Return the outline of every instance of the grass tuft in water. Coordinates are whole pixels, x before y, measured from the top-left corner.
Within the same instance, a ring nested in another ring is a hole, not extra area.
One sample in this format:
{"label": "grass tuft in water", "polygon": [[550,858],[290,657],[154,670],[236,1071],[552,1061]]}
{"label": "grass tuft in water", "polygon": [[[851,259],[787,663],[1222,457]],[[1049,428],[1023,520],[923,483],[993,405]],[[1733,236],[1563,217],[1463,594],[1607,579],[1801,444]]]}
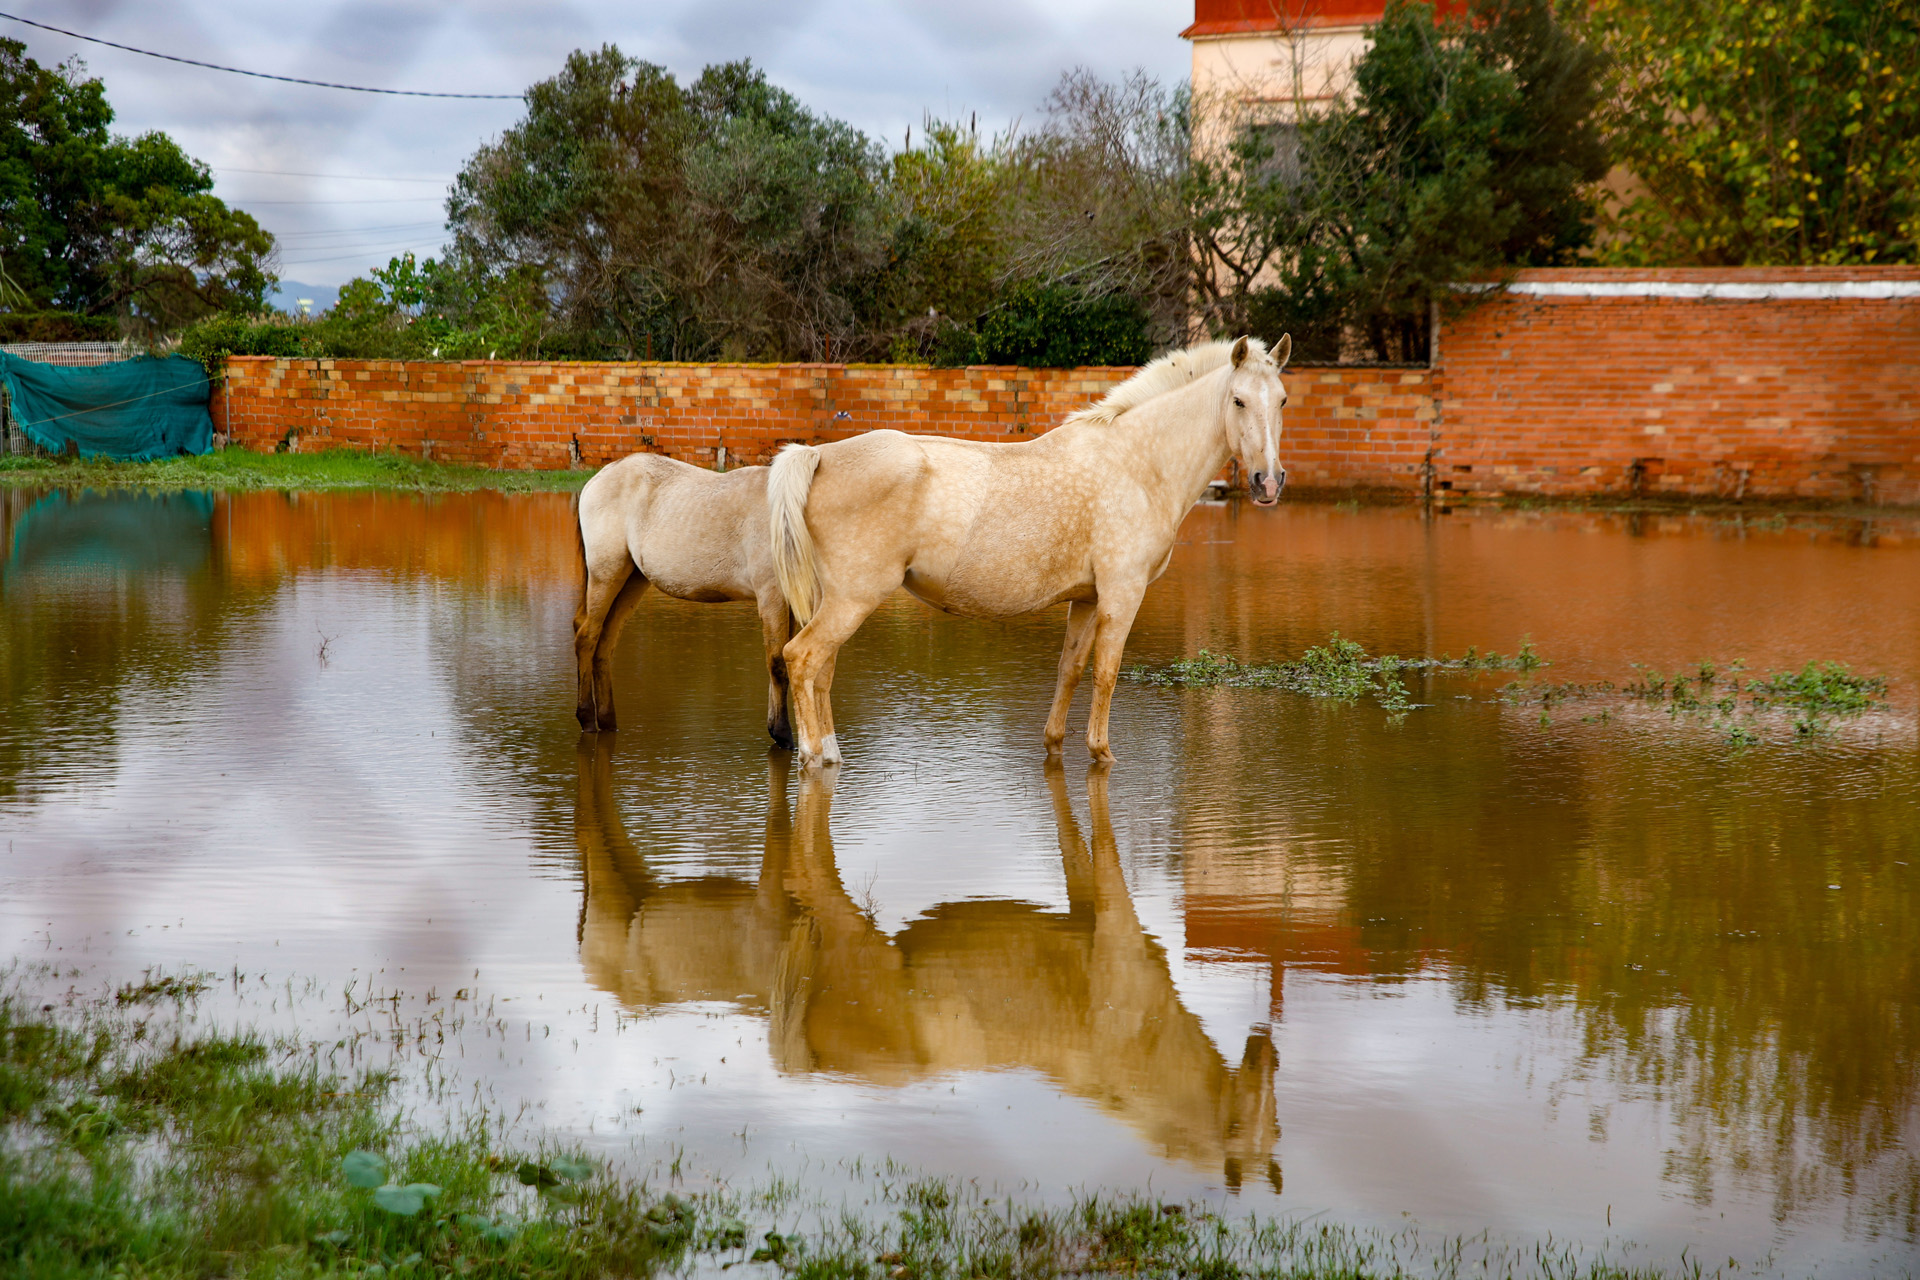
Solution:
{"label": "grass tuft in water", "polygon": [[1620,687],[1608,681],[1589,684],[1534,684],[1518,680],[1502,688],[1500,697],[1511,704],[1540,705],[1543,711],[1565,701],[1620,698],[1665,710],[1671,718],[1697,721],[1719,727],[1730,746],[1740,751],[1763,743],[1762,727],[1788,715],[1795,739],[1831,737],[1836,721],[1885,707],[1889,692],[1885,677],[1857,675],[1838,662],[1809,661],[1799,672],[1777,672],[1763,678],[1743,679],[1744,661],[1737,660],[1723,664],[1706,659],[1691,669],[1671,673],[1636,666],[1638,678]]}
{"label": "grass tuft in water", "polygon": [[1363,646],[1334,632],[1324,645],[1310,647],[1295,663],[1243,664],[1232,657],[1202,649],[1197,656],[1156,667],[1134,666],[1123,671],[1125,678],[1144,684],[1167,687],[1275,688],[1317,697],[1352,701],[1370,695],[1391,714],[1399,717],[1417,706],[1400,674],[1404,671],[1422,672],[1531,671],[1547,664],[1532,648],[1530,637],[1523,640],[1519,653],[1511,656],[1470,648],[1464,657],[1410,658],[1394,655],[1370,655]]}

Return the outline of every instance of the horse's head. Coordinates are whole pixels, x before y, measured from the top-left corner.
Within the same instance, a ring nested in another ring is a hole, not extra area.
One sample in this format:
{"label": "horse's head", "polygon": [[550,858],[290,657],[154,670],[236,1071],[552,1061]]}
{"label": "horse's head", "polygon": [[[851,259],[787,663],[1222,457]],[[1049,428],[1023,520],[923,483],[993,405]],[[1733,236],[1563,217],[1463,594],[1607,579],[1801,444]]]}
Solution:
{"label": "horse's head", "polygon": [[1256,505],[1267,506],[1276,503],[1287,477],[1278,460],[1278,445],[1287,393],[1279,375],[1291,353],[1291,335],[1285,335],[1269,354],[1243,336],[1233,345],[1222,412],[1230,448],[1248,476],[1250,491]]}

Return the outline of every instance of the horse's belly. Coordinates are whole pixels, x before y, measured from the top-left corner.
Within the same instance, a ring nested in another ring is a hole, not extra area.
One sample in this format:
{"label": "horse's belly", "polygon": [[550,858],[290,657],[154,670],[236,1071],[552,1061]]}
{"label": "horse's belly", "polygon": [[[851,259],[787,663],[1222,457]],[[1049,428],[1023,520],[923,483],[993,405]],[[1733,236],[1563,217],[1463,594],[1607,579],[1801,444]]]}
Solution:
{"label": "horse's belly", "polygon": [[650,583],[663,594],[676,598],[696,602],[721,602],[755,598],[755,593],[750,583],[738,580],[740,575],[721,570],[711,565],[676,563],[659,564],[651,562],[641,567]]}
{"label": "horse's belly", "polygon": [[1035,612],[1066,601],[1092,600],[1096,597],[1092,582],[996,582],[986,591],[964,579],[942,578],[909,570],[903,584],[910,593],[936,609],[957,616],[976,618],[1005,618]]}

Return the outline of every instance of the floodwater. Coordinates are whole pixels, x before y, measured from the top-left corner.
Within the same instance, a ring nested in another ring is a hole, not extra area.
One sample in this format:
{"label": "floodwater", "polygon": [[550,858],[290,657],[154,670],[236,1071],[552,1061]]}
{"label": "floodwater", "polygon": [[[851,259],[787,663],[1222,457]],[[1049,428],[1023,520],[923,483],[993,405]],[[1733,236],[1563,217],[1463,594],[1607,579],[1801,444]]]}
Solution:
{"label": "floodwater", "polygon": [[1914,523],[1291,506],[1196,508],[1133,633],[1129,661],[1163,661],[1207,647],[1249,659],[1291,658],[1334,632],[1403,656],[1534,644],[1554,665],[1533,678],[1587,682],[1740,657],[1756,672],[1833,659],[1893,680],[1889,710],[1802,742],[1782,723],[1744,751],[1693,718],[1623,707],[1511,705],[1495,695],[1509,674],[1416,680],[1412,715],[1264,690],[1187,691],[1122,684],[1111,775],[1044,768],[1039,743],[1063,616],[991,624],[940,617],[904,596],[877,613],[840,659],[835,712],[849,762],[830,789],[791,772],[764,739],[757,626],[749,608],[648,601],[618,654],[621,733],[584,741],[573,724],[569,642],[575,555],[565,495],[0,494],[0,936],[40,983],[84,994],[161,967],[222,974],[199,1016],[301,1031],[438,1072],[421,1107],[491,1106],[696,1186],[785,1174],[829,1179],[882,1160],[1040,1195],[1113,1185],[1351,1223],[1575,1241],[1653,1263],[1687,1257],[1797,1274],[1904,1273],[1920,1253],[1920,540]]}

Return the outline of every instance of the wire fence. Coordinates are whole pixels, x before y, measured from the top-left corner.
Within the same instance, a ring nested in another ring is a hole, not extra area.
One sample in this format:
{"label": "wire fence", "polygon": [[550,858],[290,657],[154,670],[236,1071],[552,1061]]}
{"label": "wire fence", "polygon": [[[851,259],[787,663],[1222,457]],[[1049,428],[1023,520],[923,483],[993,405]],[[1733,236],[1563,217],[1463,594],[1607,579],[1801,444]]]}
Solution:
{"label": "wire fence", "polygon": [[[131,358],[136,353],[132,345],[122,342],[54,342],[0,344],[0,352],[28,360],[52,365],[72,367],[94,366]],[[0,454],[44,453],[32,443],[12,419],[10,398],[0,386]]]}
{"label": "wire fence", "polygon": [[28,343],[0,344],[0,351],[21,358],[47,364],[72,367],[97,365],[131,358],[135,353],[130,344],[119,342],[53,342],[49,343]]}

